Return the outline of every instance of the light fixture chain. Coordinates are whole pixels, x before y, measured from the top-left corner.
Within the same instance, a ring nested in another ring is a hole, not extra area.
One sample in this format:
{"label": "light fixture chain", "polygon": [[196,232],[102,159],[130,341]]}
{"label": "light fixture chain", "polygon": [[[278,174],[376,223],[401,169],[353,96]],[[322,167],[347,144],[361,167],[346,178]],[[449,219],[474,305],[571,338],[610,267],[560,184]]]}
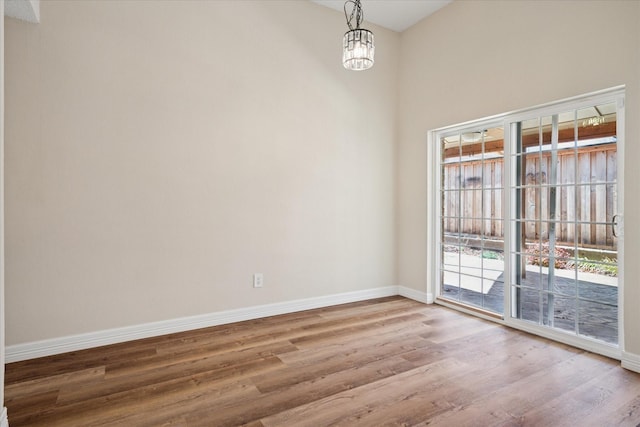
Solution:
{"label": "light fixture chain", "polygon": [[[344,9],[345,17],[347,21],[347,24],[350,30],[359,29],[361,23],[363,19],[363,13],[361,4],[361,0],[347,0],[344,5]],[[348,14],[347,9],[347,4],[354,4],[352,9],[350,15]],[[352,22],[354,19],[355,16],[356,25],[354,29]]]}

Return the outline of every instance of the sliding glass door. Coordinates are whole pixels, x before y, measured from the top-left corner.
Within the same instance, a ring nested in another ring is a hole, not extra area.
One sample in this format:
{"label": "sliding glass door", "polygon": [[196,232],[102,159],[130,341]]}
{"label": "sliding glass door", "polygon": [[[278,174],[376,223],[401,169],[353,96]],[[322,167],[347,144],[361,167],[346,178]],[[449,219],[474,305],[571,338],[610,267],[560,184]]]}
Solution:
{"label": "sliding glass door", "polygon": [[563,102],[435,132],[433,137],[435,161],[434,188],[436,197],[433,215],[436,253],[434,259],[437,301],[502,318],[506,323],[558,339],[565,337],[573,344],[582,339],[614,347],[618,344],[619,305],[622,294],[620,251],[622,247],[622,193],[624,94],[618,91]]}

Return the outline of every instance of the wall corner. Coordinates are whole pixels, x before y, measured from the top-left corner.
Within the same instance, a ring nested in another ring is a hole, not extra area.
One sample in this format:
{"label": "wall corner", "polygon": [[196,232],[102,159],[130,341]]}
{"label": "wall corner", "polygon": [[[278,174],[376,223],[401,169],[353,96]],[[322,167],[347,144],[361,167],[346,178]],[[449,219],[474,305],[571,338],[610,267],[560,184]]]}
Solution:
{"label": "wall corner", "polygon": [[414,289],[402,286],[398,286],[398,295],[426,304],[432,304],[434,301],[434,297],[432,293],[419,291]]}

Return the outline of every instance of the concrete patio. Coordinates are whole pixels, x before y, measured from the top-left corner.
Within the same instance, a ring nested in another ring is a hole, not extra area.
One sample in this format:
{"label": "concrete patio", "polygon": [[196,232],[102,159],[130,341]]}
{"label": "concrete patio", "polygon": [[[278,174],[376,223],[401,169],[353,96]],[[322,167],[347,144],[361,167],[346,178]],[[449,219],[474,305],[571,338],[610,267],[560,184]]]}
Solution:
{"label": "concrete patio", "polygon": [[[576,331],[576,318],[579,334],[611,343],[618,343],[618,296],[617,277],[572,270],[555,269],[555,278],[553,288],[553,320],[547,315],[549,300],[548,286],[549,268],[533,265],[526,265],[526,277],[521,280],[523,288],[520,293],[519,308],[522,319],[548,325],[553,323],[553,327],[572,332]],[[500,314],[504,313],[504,264],[503,260],[484,258],[472,255],[444,252],[445,268],[458,269],[458,255],[460,259],[460,273],[445,270],[444,276],[443,297],[478,307]]]}

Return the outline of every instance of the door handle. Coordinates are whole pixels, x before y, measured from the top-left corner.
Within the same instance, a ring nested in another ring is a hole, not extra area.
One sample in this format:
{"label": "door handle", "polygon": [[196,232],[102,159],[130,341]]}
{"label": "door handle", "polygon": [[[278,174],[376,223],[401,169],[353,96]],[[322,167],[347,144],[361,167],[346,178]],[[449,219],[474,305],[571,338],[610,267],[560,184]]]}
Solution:
{"label": "door handle", "polygon": [[617,224],[618,224],[616,220],[619,215],[617,214],[612,217],[612,221],[611,223],[613,236],[617,238],[618,236],[616,232],[616,228]]}

